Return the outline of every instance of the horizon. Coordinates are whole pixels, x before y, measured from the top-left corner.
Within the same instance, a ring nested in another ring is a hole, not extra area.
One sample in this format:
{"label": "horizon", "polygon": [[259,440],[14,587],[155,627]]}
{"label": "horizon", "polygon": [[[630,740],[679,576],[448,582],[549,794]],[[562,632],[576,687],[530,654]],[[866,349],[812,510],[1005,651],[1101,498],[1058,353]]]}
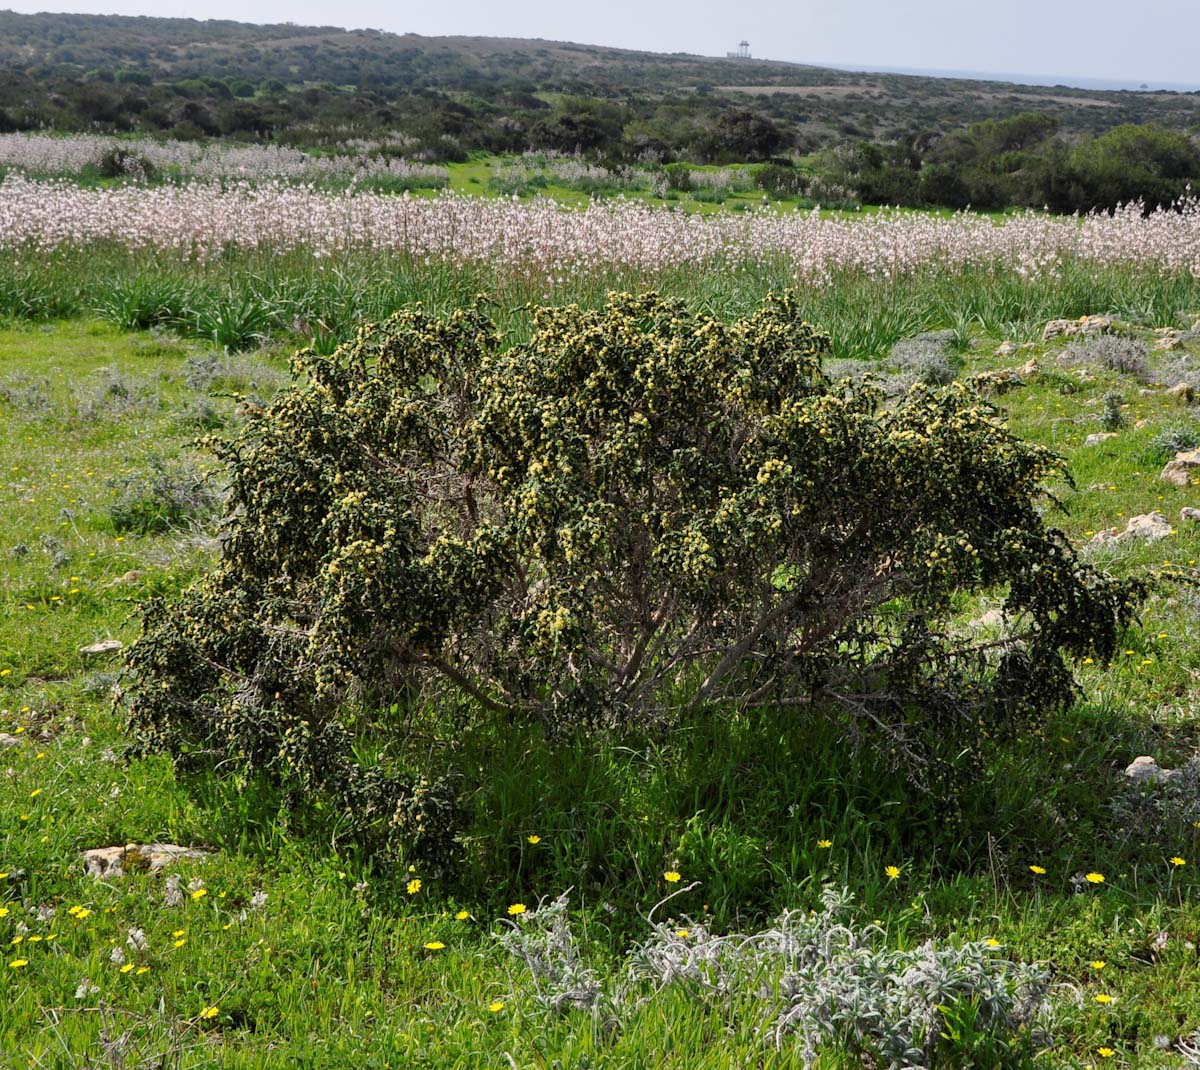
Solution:
{"label": "horizon", "polygon": [[[179,0],[81,0],[67,9],[14,0],[5,8],[20,14],[86,14],[229,21],[262,25],[328,26],[346,30],[369,29],[428,37],[480,37],[556,41],[661,54],[686,54],[720,59],[747,39],[753,59],[870,73],[897,73],[1038,85],[1182,92],[1200,90],[1188,42],[1200,33],[1200,12],[1181,0],[1143,0],[1140,25],[1172,25],[1172,34],[1113,35],[1109,28],[1125,11],[1110,0],[1063,0],[1049,8],[1036,0],[1014,0],[1004,21],[964,13],[949,0],[912,0],[901,13],[880,0],[861,0],[859,12],[831,11],[812,5],[781,16],[762,0],[748,0],[730,20],[728,33],[714,29],[727,13],[703,2],[660,5],[652,10],[621,0],[602,13],[576,9],[566,12],[548,0],[529,0],[500,9],[479,0],[466,0],[453,8],[397,10],[370,0],[346,0],[333,15],[317,0],[247,0],[205,0],[202,7]],[[768,55],[755,41],[769,41],[778,55]],[[1075,62],[1062,62],[1082,56],[1091,60],[1084,70]]]}

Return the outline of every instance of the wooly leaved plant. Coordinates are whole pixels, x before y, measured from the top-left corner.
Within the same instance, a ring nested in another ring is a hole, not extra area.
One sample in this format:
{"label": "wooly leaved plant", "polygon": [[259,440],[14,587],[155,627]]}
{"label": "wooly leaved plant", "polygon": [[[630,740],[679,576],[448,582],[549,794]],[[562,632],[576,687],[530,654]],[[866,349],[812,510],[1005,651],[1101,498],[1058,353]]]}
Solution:
{"label": "wooly leaved plant", "polygon": [[[1141,588],[1094,571],[1042,517],[1047,482],[1067,478],[1059,457],[1014,437],[993,407],[962,385],[914,389],[888,408],[873,380],[831,382],[820,369],[829,340],[802,320],[790,296],[772,296],[751,316],[728,324],[653,294],[612,294],[603,308],[539,307],[527,342],[503,338],[480,303],[442,318],[414,308],[368,328],[332,355],[298,354],[291,387],[249,415],[233,437],[208,440],[230,481],[220,562],[173,604],[152,603],[129,657],[125,707],[144,746],[214,756],[229,768],[269,770],[306,792],[329,791],[363,827],[396,818],[409,835],[430,837],[451,797],[443,784],[411,784],[387,773],[386,743],[425,702],[452,697],[477,715],[540,721],[551,732],[573,725],[627,723],[762,702],[839,715],[849,731],[918,762],[929,739],[975,740],[1020,726],[1073,696],[1072,657],[1109,658],[1134,610]],[[958,591],[1002,590],[1011,627],[1002,638],[958,634],[948,623]],[[363,718],[372,718],[370,760],[362,760]]]}

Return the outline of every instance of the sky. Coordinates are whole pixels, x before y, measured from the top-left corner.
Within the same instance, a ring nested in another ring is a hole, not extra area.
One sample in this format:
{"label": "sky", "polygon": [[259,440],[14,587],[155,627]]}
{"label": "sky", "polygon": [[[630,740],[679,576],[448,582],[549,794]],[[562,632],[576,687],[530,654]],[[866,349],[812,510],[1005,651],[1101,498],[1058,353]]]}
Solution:
{"label": "sky", "polygon": [[1196,42],[1200,37],[1199,0],[1007,0],[1001,3],[960,0],[693,0],[605,0],[589,3],[555,0],[456,0],[441,3],[371,0],[153,0],[0,0],[0,5],[24,12],[48,10],[111,14],[149,15],[374,28],[403,33],[539,38],[667,52],[721,55],[746,39],[754,57],[870,69],[896,68],[1063,76],[1067,78],[1200,86]]}

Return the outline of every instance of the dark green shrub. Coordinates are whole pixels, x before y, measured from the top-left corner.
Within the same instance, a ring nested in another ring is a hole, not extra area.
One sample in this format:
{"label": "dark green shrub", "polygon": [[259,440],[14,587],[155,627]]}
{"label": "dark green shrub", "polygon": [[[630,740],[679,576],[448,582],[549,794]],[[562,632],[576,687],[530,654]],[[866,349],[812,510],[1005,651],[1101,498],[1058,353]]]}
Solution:
{"label": "dark green shrub", "polygon": [[[917,764],[935,742],[955,738],[968,747],[995,733],[1016,730],[1074,695],[1069,657],[1110,657],[1141,589],[1093,571],[1040,515],[1044,483],[1064,477],[1060,458],[1011,435],[992,407],[961,385],[937,392],[919,386],[886,411],[872,381],[831,383],[820,369],[829,342],[801,319],[791,297],[772,297],[751,317],[728,325],[652,294],[619,295],[595,312],[573,306],[536,309],[531,340],[509,345],[479,306],[442,318],[405,310],[328,357],[304,352],[293,362],[297,380],[228,439],[209,440],[231,480],[220,564],[173,605],[154,604],[129,658],[128,717],[144,746],[211,755],[240,770],[264,769],[307,794],[333,794],[357,829],[373,833],[410,812],[413,785],[393,773],[389,753],[422,703],[541,723],[553,732],[575,724],[661,721],[680,711],[765,703],[836,715],[852,733]],[[954,637],[947,624],[957,592],[1001,588],[1015,629],[999,644]]]}

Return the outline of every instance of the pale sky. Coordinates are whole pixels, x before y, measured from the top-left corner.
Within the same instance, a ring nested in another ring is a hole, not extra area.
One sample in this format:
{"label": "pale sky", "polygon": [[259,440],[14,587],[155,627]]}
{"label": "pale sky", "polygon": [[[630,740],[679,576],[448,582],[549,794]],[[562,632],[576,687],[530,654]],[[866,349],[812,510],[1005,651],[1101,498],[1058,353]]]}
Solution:
{"label": "pale sky", "polygon": [[733,4],[716,0],[604,0],[588,3],[559,0],[467,0],[391,4],[378,0],[83,0],[0,0],[0,5],[24,12],[43,10],[207,18],[375,28],[428,35],[471,35],[539,38],[660,51],[721,55],[746,38],[756,58],[853,66],[923,68],[1100,78],[1153,83],[1200,83],[1200,0],[1000,0],[991,4],[972,0],[734,0]]}

